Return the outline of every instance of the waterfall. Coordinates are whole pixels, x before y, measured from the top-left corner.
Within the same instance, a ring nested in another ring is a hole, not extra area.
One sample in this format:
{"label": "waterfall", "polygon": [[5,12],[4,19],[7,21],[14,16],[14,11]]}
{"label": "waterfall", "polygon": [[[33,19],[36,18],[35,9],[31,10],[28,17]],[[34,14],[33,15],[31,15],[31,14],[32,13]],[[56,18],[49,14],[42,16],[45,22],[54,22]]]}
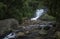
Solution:
{"label": "waterfall", "polygon": [[44,14],[45,11],[46,13],[45,9],[37,9],[35,14],[36,14],[34,18],[31,18],[31,20],[36,20],[40,17],[42,17],[40,16]]}

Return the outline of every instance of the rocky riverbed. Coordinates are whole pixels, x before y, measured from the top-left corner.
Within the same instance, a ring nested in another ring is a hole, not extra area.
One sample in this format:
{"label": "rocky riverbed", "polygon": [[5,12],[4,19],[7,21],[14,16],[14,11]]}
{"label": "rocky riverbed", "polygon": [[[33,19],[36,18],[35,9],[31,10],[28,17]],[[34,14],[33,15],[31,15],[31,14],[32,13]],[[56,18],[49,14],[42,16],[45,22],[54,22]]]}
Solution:
{"label": "rocky riverbed", "polygon": [[20,30],[22,32],[18,32],[18,36],[17,34],[18,38],[16,39],[56,39],[55,31],[56,32],[55,30],[56,26],[54,22],[49,22],[43,21],[45,22],[38,23],[32,24],[34,25],[30,24],[31,25],[25,24],[25,27],[24,25],[19,27],[17,30]]}
{"label": "rocky riverbed", "polygon": [[[15,39],[57,39],[58,38],[59,39],[60,37],[59,38],[60,34],[59,36],[60,32],[58,31],[56,31],[56,26],[55,22],[51,21],[42,21],[38,20],[40,21],[24,21],[26,22],[21,25],[19,25],[17,29],[13,29],[12,32],[14,32],[16,35]],[[8,33],[7,31],[5,34]]]}

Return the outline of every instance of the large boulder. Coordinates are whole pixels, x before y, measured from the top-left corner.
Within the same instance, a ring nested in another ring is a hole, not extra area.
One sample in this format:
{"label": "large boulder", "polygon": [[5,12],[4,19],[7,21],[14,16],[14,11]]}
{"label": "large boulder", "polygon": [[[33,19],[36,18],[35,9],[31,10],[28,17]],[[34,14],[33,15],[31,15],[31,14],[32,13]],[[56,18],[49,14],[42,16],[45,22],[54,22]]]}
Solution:
{"label": "large boulder", "polygon": [[15,19],[3,19],[5,20],[0,20],[0,34],[2,34],[6,31],[13,30],[17,29],[19,25],[18,21]]}

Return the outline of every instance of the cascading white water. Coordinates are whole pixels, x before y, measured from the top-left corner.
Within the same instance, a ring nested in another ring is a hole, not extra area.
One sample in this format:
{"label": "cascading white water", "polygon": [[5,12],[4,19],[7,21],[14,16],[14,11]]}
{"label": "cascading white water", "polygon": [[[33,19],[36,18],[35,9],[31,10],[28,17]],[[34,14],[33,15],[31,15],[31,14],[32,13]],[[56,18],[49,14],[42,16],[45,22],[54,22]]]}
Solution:
{"label": "cascading white water", "polygon": [[36,12],[35,18],[31,18],[31,20],[37,20],[40,16],[41,18],[41,14],[42,16],[45,11],[44,9],[37,9]]}
{"label": "cascading white water", "polygon": [[8,39],[17,37],[16,36],[16,34],[14,33],[10,33],[10,34],[4,37],[3,39]]}

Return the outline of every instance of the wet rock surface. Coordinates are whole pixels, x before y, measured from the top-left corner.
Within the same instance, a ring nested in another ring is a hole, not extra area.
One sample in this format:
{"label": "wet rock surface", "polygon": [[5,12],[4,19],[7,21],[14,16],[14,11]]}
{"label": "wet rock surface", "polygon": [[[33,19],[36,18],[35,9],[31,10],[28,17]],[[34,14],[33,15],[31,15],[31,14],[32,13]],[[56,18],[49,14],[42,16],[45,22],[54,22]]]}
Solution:
{"label": "wet rock surface", "polygon": [[[19,35],[17,39],[56,39],[55,34],[55,30],[54,23],[50,22],[45,22],[44,24],[44,22],[40,24],[36,24],[30,25],[32,24],[24,26],[19,26],[22,27],[23,32],[22,30],[23,33],[24,31],[24,35],[23,36]],[[20,28],[19,27],[19,29],[20,29]]]}
{"label": "wet rock surface", "polygon": [[12,19],[8,19],[0,20],[0,34],[2,34],[7,31],[14,29],[18,28],[16,27],[19,26],[19,22],[15,19],[11,18]]}
{"label": "wet rock surface", "polygon": [[[16,34],[16,38],[14,39],[56,39],[56,35],[57,37],[58,35],[59,34],[55,35],[56,33],[55,34],[56,31],[55,30],[56,26],[54,22],[50,22],[44,21],[40,22],[42,21],[36,21],[32,22],[33,21],[29,22],[32,24],[27,23],[29,24],[25,23],[27,24],[22,23],[25,25],[19,25],[17,29],[13,30],[15,29],[11,30]],[[37,22],[37,23],[36,24],[36,22]],[[15,28],[16,28],[16,27],[15,26]]]}

